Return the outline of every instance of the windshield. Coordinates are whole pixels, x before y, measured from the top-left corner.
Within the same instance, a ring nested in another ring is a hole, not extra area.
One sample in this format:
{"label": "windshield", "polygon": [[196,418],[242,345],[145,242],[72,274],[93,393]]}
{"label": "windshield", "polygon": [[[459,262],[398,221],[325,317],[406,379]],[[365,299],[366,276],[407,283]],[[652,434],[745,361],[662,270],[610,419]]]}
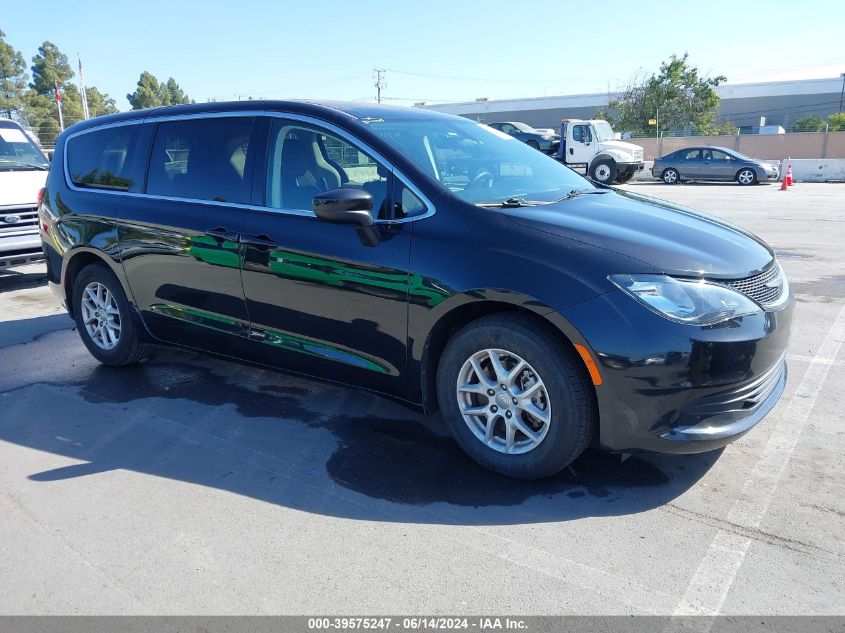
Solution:
{"label": "windshield", "polygon": [[440,182],[463,200],[473,203],[502,202],[513,199],[531,202],[549,202],[557,200],[575,190],[581,191],[595,189],[588,181],[562,164],[513,137],[482,124],[455,117],[454,119],[374,120],[368,123],[371,129],[425,172]]}
{"label": "windshield", "polygon": [[595,121],[593,124],[596,136],[596,140],[600,142],[610,140],[614,140],[614,132],[610,124],[605,121]]}
{"label": "windshield", "polygon": [[49,167],[49,163],[46,158],[17,124],[10,122],[0,122],[0,170],[26,170],[41,169]]}
{"label": "windshield", "polygon": [[513,122],[510,124],[519,130],[523,132],[530,133],[536,132],[535,128],[523,123],[519,122]]}

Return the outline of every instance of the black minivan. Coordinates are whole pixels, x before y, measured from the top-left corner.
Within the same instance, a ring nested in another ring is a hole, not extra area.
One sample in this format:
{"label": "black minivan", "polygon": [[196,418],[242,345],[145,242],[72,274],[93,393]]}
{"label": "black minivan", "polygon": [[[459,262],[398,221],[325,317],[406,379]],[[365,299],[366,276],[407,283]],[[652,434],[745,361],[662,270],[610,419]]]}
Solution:
{"label": "black minivan", "polygon": [[467,119],[418,109],[356,103],[263,101],[187,105],[118,114],[77,123],[60,136],[38,215],[51,286],[75,320],[84,345],[104,365],[124,365],[142,360],[152,344],[177,345],[375,391],[428,412],[438,409],[459,445],[478,463],[511,476],[537,479],[560,471],[591,444],[610,451],[689,453],[718,448],[743,435],[769,412],[783,393],[793,299],[783,272],[767,244],[740,228],[686,208],[594,184],[507,134]]}

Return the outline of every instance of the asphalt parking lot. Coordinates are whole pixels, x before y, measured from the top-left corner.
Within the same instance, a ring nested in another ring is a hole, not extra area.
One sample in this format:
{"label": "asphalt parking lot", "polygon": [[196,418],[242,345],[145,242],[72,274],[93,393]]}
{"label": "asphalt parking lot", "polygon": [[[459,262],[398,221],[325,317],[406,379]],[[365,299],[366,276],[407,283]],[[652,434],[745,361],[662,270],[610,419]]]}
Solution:
{"label": "asphalt parking lot", "polygon": [[632,184],[623,188],[713,212],[760,235],[775,247],[798,299],[785,396],[770,416],[740,441],[719,452],[690,456],[639,455],[626,460],[589,451],[564,473],[543,482],[514,482],[478,468],[444,434],[436,417],[425,418],[377,397],[179,351],[161,351],[140,366],[115,370],[99,366],[86,352],[67,316],[54,304],[39,264],[0,275],[0,614],[504,614],[840,614],[845,612],[845,306],[845,184],[799,184],[786,193],[773,186]]}

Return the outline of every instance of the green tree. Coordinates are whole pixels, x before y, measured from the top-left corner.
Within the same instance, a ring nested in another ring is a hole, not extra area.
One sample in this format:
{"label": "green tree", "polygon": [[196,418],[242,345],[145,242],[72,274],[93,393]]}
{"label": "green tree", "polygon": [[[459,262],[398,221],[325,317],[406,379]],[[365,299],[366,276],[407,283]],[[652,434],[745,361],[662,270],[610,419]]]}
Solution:
{"label": "green tree", "polygon": [[817,116],[813,115],[812,116],[808,116],[795,122],[792,127],[793,131],[800,132],[818,132],[825,131],[827,126],[824,120]]}
{"label": "green tree", "polygon": [[[77,85],[72,82],[74,75],[67,58],[56,45],[50,42],[45,42],[33,59],[31,89],[23,96],[22,119],[35,131],[42,143],[48,145],[54,143],[61,130],[55,98],[55,86],[57,82],[62,95],[62,110],[65,128],[82,119],[83,115],[81,94]],[[108,95],[99,91],[95,86],[86,86],[86,93],[91,117],[118,112],[115,100]]]}
{"label": "green tree", "polygon": [[649,131],[648,121],[658,117],[661,130],[689,130],[697,134],[714,134],[722,131],[716,121],[719,99],[714,89],[726,80],[725,76],[707,77],[700,76],[699,69],[688,63],[688,53],[680,57],[672,54],[668,61],[661,63],[658,73],[647,77],[642,74],[635,75],[621,94],[610,102],[609,107],[618,111],[618,126],[620,130],[643,134]]}
{"label": "green tree", "polygon": [[32,58],[32,81],[29,85],[38,95],[48,95],[54,92],[56,83],[60,87],[64,87],[74,77],[74,73],[68,61],[67,56],[62,53],[56,45],[46,40],[38,50],[38,54]]}
{"label": "green tree", "polygon": [[90,117],[93,117],[116,113],[119,111],[117,107],[115,99],[106,94],[101,92],[94,86],[86,86],[85,90],[87,99]]}
{"label": "green tree", "polygon": [[155,76],[145,70],[141,73],[135,92],[126,95],[132,109],[139,109],[180,104],[193,103],[172,77],[165,82],[159,82]]}
{"label": "green tree", "polygon": [[10,119],[23,108],[28,79],[25,61],[22,54],[5,41],[5,33],[0,29],[0,113]]}
{"label": "green tree", "polygon": [[828,117],[829,131],[845,131],[845,113],[840,113],[833,114]]}

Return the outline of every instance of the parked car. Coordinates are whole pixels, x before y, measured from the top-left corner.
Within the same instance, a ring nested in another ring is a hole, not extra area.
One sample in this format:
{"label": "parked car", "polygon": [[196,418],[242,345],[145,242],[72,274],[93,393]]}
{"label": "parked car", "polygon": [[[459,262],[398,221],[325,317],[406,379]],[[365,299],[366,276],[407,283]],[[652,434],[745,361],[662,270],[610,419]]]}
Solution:
{"label": "parked car", "polygon": [[46,181],[49,162],[24,129],[17,123],[8,119],[0,119],[0,268],[22,265],[43,259],[43,255],[37,222],[38,196]]}
{"label": "parked car", "polygon": [[652,175],[667,184],[674,184],[690,180],[735,181],[742,185],[750,185],[769,180],[779,180],[779,165],[748,157],[736,151],[716,146],[684,148],[655,160],[652,169]]}
{"label": "parked car", "polygon": [[424,411],[439,411],[458,444],[481,465],[514,477],[539,478],[560,471],[590,445],[613,451],[699,452],[720,447],[749,431],[779,401],[786,379],[785,357],[794,300],[772,249],[753,235],[719,220],[646,197],[593,184],[559,162],[477,122],[430,111],[358,103],[261,101],[186,105],[117,114],[77,123],[60,136],[39,212],[50,287],[75,320],[80,337],[92,355],[105,365],[126,365],[144,358],[152,344],[184,346],[377,392]]}
{"label": "parked car", "polygon": [[560,144],[560,136],[552,131],[551,133],[535,129],[528,125],[520,122],[496,122],[487,124],[491,127],[514,137],[530,146],[547,154],[553,154],[557,151]]}

